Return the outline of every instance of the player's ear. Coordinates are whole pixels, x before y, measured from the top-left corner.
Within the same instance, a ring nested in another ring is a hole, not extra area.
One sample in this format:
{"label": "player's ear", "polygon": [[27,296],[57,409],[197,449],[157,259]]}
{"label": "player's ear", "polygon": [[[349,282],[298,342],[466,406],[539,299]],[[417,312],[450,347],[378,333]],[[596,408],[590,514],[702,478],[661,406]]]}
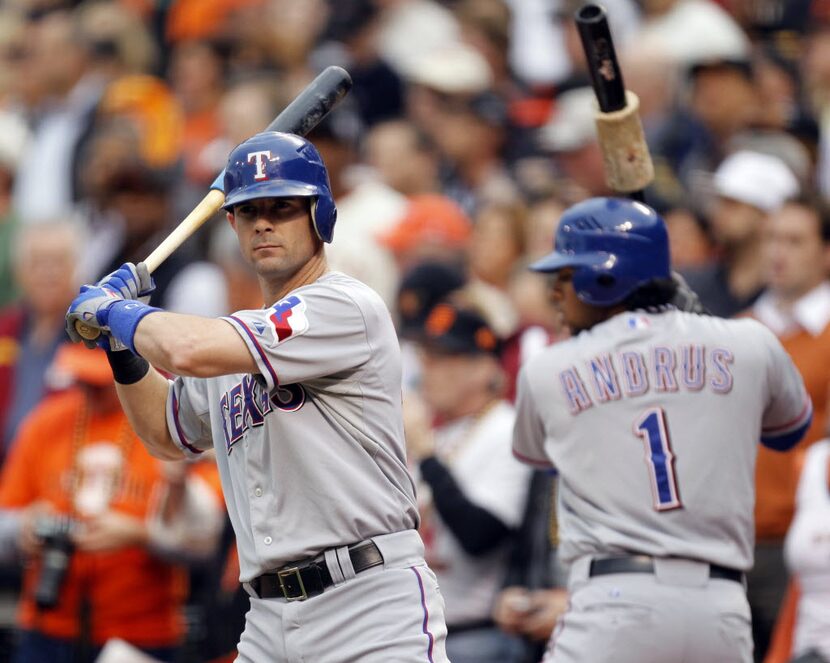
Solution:
{"label": "player's ear", "polygon": [[228,222],[235,232],[236,226],[235,217],[232,211],[227,211],[226,213],[226,217]]}

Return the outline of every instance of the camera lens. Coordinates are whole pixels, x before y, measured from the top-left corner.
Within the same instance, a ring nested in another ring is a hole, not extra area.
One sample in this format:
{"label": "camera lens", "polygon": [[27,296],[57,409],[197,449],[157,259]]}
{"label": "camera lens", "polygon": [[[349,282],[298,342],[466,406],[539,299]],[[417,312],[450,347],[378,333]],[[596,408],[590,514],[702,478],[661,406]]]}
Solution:
{"label": "camera lens", "polygon": [[42,565],[34,596],[37,607],[41,609],[49,609],[57,605],[62,587],[74,548],[67,525],[62,525],[43,535]]}

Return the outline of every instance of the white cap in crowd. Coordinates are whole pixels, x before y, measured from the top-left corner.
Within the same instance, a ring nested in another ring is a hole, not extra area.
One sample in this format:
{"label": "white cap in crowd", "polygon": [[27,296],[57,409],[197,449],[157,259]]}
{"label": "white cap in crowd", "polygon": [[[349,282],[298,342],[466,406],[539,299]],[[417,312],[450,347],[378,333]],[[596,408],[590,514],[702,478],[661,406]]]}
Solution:
{"label": "white cap in crowd", "polygon": [[597,135],[594,117],[596,112],[595,95],[591,87],[581,87],[564,92],[556,98],[555,105],[547,124],[539,129],[539,144],[543,149],[553,152],[564,152],[578,149],[595,140]]}
{"label": "white cap in crowd", "polygon": [[405,76],[409,81],[446,94],[477,94],[489,89],[493,81],[493,75],[489,63],[478,50],[461,42],[456,42],[422,54],[410,60],[406,66]]}
{"label": "white cap in crowd", "polygon": [[727,156],[714,173],[714,184],[717,195],[749,204],[766,212],[774,211],[779,208],[789,199],[797,195],[800,189],[798,181],[788,166],[778,157],[758,152],[743,150]]}

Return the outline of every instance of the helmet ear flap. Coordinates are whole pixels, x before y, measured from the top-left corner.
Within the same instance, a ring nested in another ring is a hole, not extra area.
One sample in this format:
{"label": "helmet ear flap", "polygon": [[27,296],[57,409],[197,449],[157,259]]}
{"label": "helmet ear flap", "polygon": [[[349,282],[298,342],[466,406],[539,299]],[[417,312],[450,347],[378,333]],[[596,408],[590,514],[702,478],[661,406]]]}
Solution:
{"label": "helmet ear flap", "polygon": [[605,271],[599,271],[587,266],[582,266],[574,272],[572,283],[578,299],[587,304],[597,306],[606,306],[625,297],[629,284],[627,279],[618,277]]}
{"label": "helmet ear flap", "polygon": [[332,199],[326,196],[316,196],[311,205],[311,217],[316,232],[318,236],[323,242],[330,243],[333,238],[334,227],[336,220],[336,209]]}

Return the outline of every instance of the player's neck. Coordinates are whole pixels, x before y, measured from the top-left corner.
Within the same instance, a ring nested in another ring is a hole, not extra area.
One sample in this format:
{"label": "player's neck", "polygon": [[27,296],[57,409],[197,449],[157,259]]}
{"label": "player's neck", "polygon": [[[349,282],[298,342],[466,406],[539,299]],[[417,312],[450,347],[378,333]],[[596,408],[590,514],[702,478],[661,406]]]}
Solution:
{"label": "player's neck", "polygon": [[263,296],[266,305],[271,305],[282,299],[290,292],[300,287],[314,282],[329,270],[324,251],[321,249],[306,263],[296,272],[287,278],[283,279],[268,279],[264,277],[259,278]]}

